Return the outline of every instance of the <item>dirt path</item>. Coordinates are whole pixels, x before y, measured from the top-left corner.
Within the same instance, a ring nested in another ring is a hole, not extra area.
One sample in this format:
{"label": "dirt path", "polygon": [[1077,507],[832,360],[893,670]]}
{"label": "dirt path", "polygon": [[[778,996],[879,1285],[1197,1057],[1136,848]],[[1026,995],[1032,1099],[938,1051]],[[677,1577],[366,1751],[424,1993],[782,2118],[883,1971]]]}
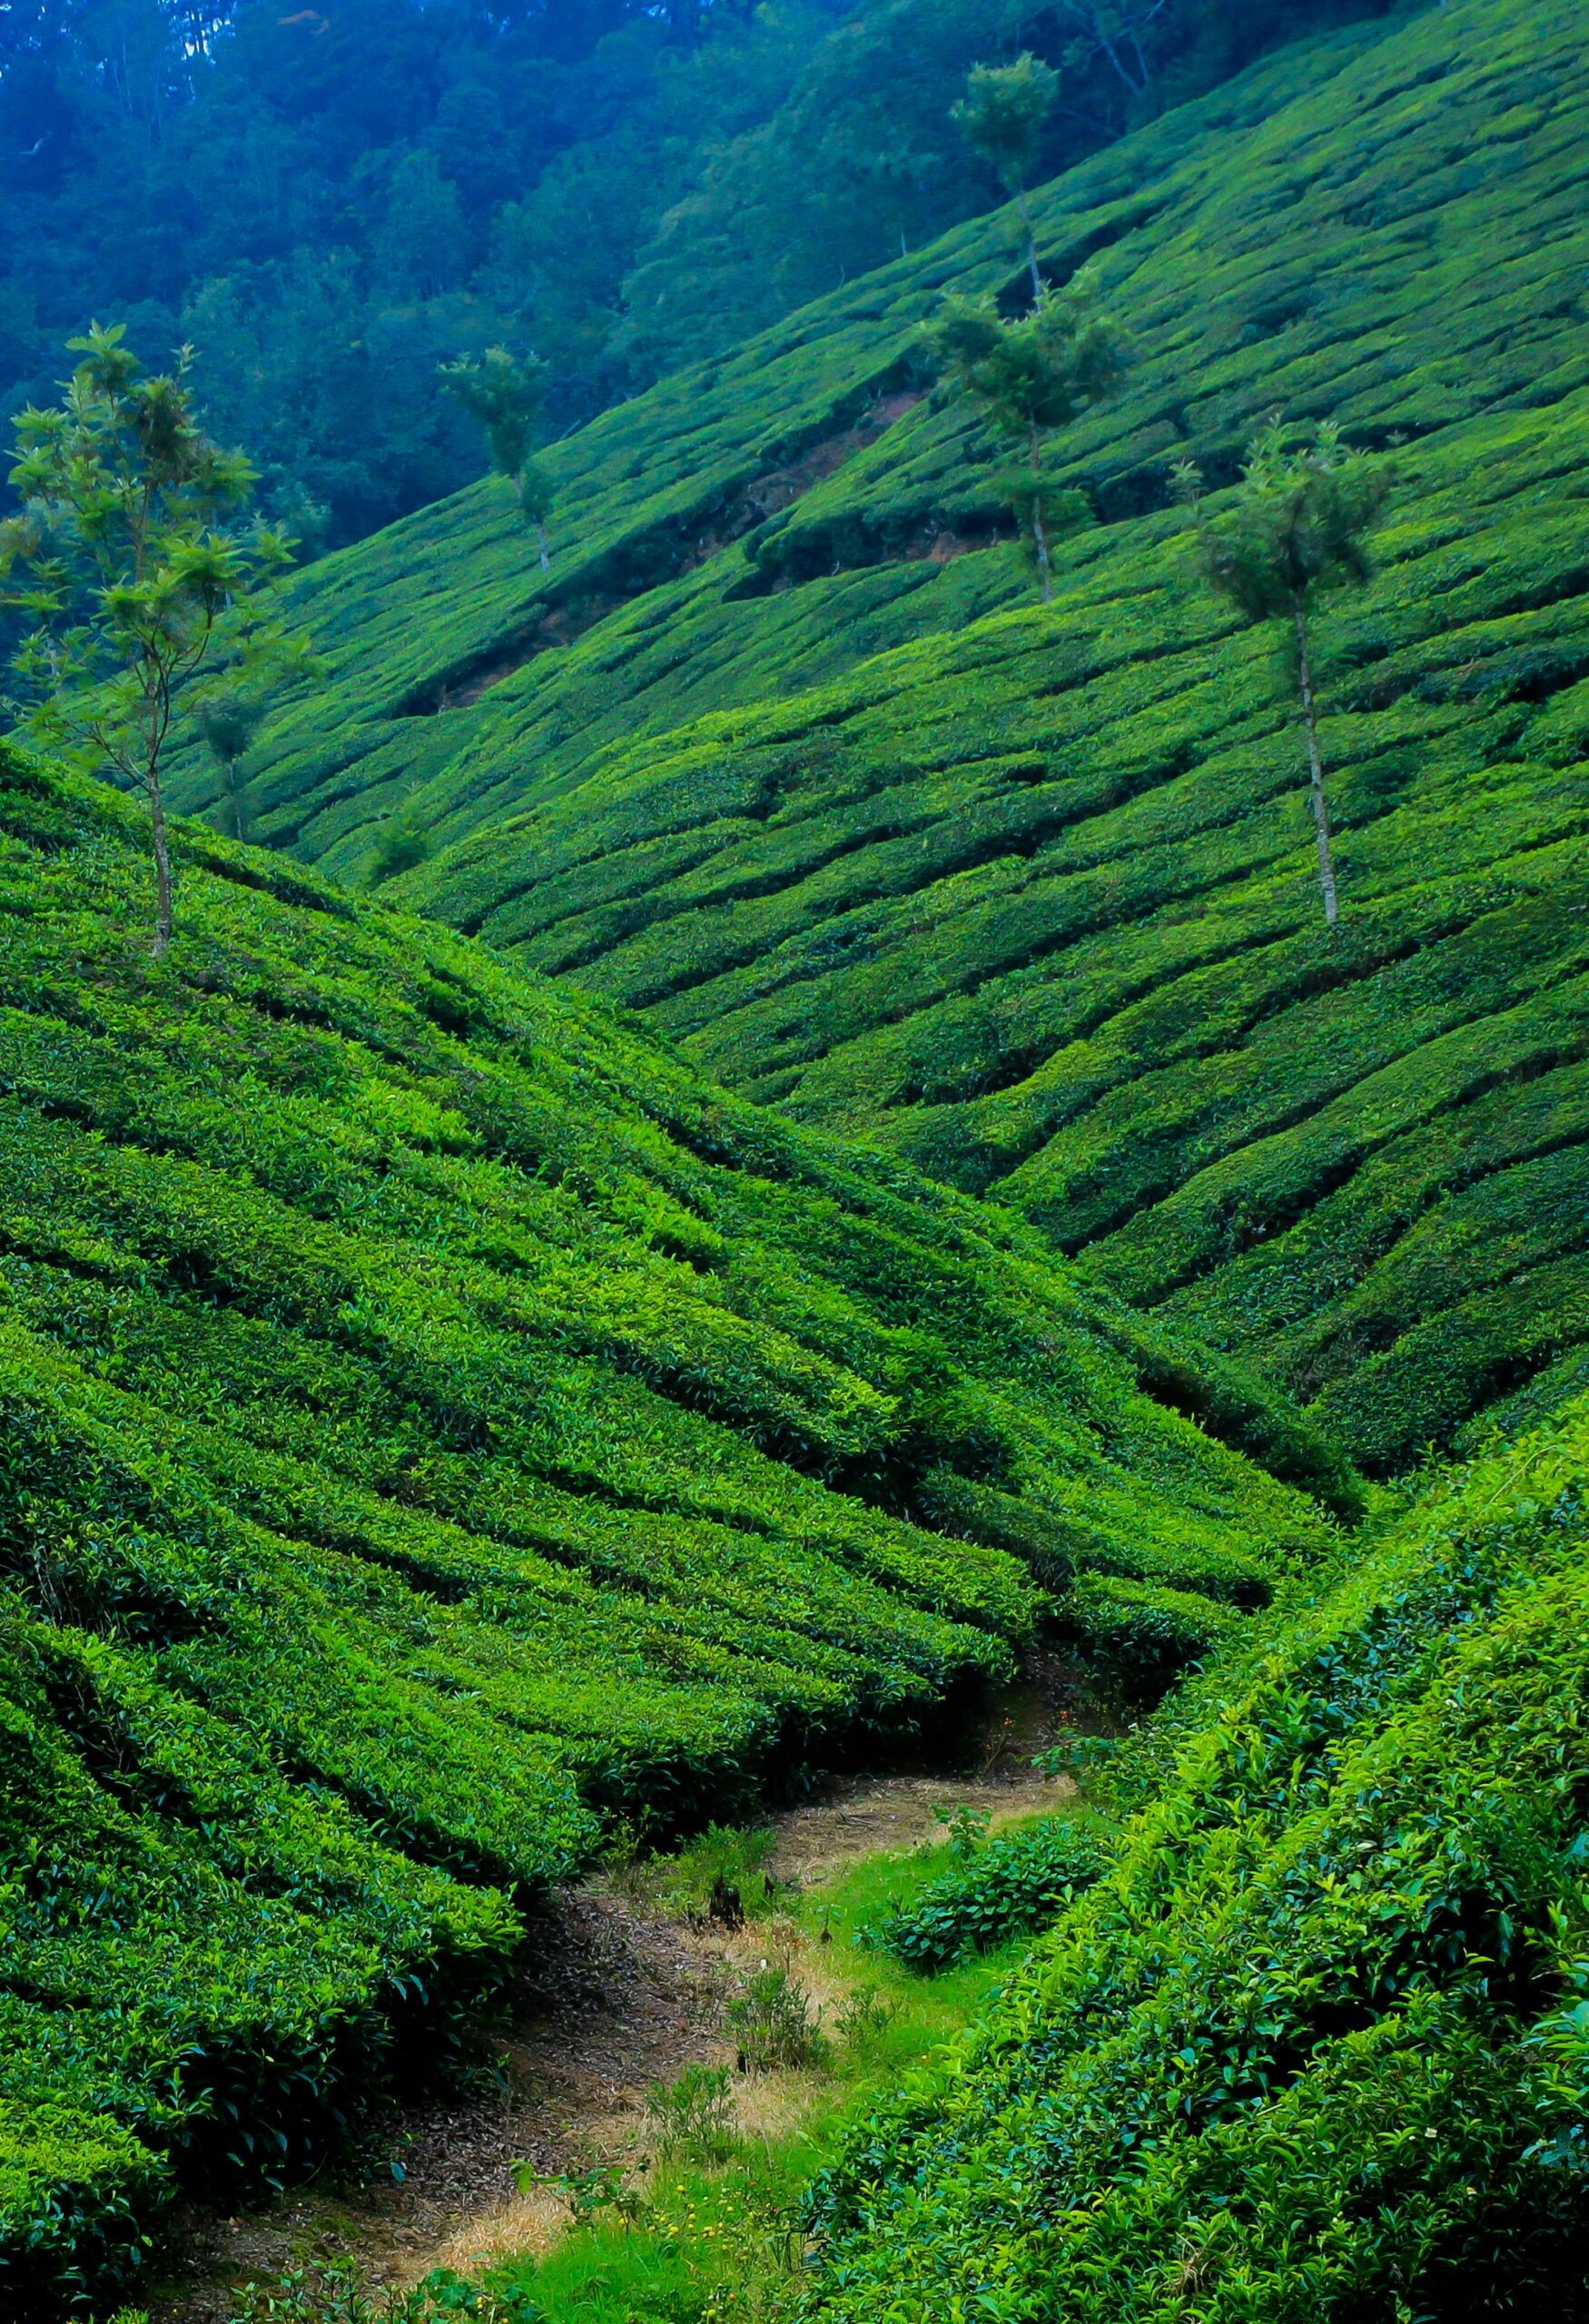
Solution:
{"label": "dirt path", "polygon": [[[725,2006],[741,1975],[768,1951],[765,1922],[735,1934],[654,1910],[602,1881],[564,1895],[531,1931],[508,2024],[474,2092],[382,2122],[366,2149],[366,2176],[296,2189],[272,2207],[229,2220],[193,2216],[183,2222],[189,2287],[152,2309],[154,2324],[225,2324],[236,2283],[273,2278],[303,2260],[352,2252],[376,2281],[410,2283],[439,2265],[466,2270],[511,2252],[542,2250],[564,2230],[568,2206],[555,2187],[518,2191],[513,2164],[521,2159],[550,2175],[644,2157],[648,2085],[674,2080],[691,2063],[721,2063],[733,2054],[723,2031]],[[864,1856],[903,1851],[941,1831],[936,1810],[963,1805],[988,1811],[993,1825],[1062,1805],[1073,1787],[1020,1761],[979,1775],[866,1777],[837,1784],[819,1800],[776,1816],[771,1872],[804,1888]],[[806,2100],[801,2076],[772,2075],[738,2087],[744,2127],[771,2132],[784,2127]],[[832,2005],[864,1973],[844,1946],[821,1954],[784,1923],[781,1941],[805,1947],[798,1973],[817,2001]]]}

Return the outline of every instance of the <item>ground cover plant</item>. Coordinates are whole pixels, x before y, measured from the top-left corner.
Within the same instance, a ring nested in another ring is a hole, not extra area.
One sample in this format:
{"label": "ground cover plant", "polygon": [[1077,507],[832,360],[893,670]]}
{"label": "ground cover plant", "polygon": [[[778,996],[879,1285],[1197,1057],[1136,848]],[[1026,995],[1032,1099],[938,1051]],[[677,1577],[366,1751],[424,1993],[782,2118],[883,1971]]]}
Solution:
{"label": "ground cover plant", "polygon": [[518,1900],[578,1869],[616,1829],[664,1839],[933,1719],[1001,1673],[1041,1609],[1148,1677],[1204,1649],[1327,1551],[1334,1525],[1286,1472],[1350,1510],[1351,1475],[1287,1412],[1217,1366],[1206,1375],[1114,1303],[1075,1292],[1036,1237],[884,1158],[851,1154],[732,1098],[602,1006],[531,981],[440,928],[393,918],[280,861],[173,822],[176,936],[160,960],[146,943],[146,830],[133,803],[8,751],[0,759],[0,2305],[20,2320],[133,2278],[173,2186],[220,2191],[301,2171],[370,2093],[442,2070],[518,1942]]}
{"label": "ground cover plant", "polygon": [[1235,1683],[1229,1666],[1180,1729],[1179,1756],[1118,1844],[1112,1866],[1011,1979],[972,2034],[860,2125],[806,2205],[819,2255],[803,2317],[912,2324],[932,2318],[1288,2319],[1404,2316],[1583,2316],[1587,2223],[1583,1713],[1589,1652],[1584,1551],[1589,1508],[1589,1404],[1580,1398],[1557,1427],[1435,1487],[1357,1573],[1281,1630]]}
{"label": "ground cover plant", "polygon": [[[1588,2196],[1582,1731],[1588,1648],[1589,1400],[1579,1399],[1550,1427],[1446,1475],[1437,1475],[1307,1603],[1278,1610],[1107,1761],[1080,1817],[1025,1820],[987,1841],[965,1815],[937,1846],[864,1861],[791,1903],[804,1953],[866,1966],[827,2024],[834,2043],[788,2129],[735,2142],[718,2117],[704,2149],[612,2183],[548,2255],[509,2261],[478,2290],[526,2324],[706,2324],[727,2318],[951,2324],[970,2317],[1208,2319],[1582,2317]],[[1075,1877],[1050,1903],[1060,1925],[1031,1953],[908,1963],[874,1942],[878,1928],[927,1929],[979,1868],[1018,1867],[1031,1849],[1061,1850],[1067,1833]]]}
{"label": "ground cover plant", "polygon": [[[730,2319],[788,2319],[807,2272],[800,2203],[814,2167],[838,2155],[847,2132],[885,2091],[920,2072],[933,2052],[964,2028],[1018,1956],[1012,1943],[928,1977],[859,1944],[886,1902],[903,1911],[954,1866],[951,1842],[868,1857],[787,1900],[778,1971],[796,1986],[816,1961],[833,1987],[820,2014],[821,2050],[768,2063],[784,2077],[771,2130],[737,2127],[736,2094],[761,2094],[762,2074],[726,2073],[728,2108],[694,2148],[653,2146],[650,2164],[616,2173],[595,2205],[572,2208],[568,2234],[544,2254],[508,2260],[479,2282],[480,2296],[500,2301],[508,2324],[730,2324]],[[672,2114],[690,2101],[683,2092],[668,2099]]]}
{"label": "ground cover plant", "polygon": [[[912,351],[942,290],[1021,291],[1007,219],[966,228],[705,372],[683,375],[556,451],[585,577],[554,606],[538,596],[508,509],[469,497],[326,566],[305,586],[304,613],[347,662],[323,714],[279,720],[249,764],[262,832],[354,872],[394,804],[444,843],[395,891],[539,967],[627,1003],[741,1089],[1020,1208],[1099,1282],[1260,1367],[1377,1471],[1396,1472],[1487,1411],[1546,1409],[1585,1363],[1583,972],[1586,642],[1582,152],[1589,90],[1576,9],[1468,0],[1287,53],[1032,195],[1039,253],[1055,281],[1089,258],[1132,347],[1122,389],[1065,433],[1055,477],[1089,493],[1102,521],[1065,547],[1053,609],[1032,609],[1017,544],[999,541],[998,448],[961,408],[922,399]],[[1171,472],[1188,452],[1202,461],[1216,514],[1253,428],[1271,411],[1336,423],[1397,476],[1368,588],[1321,611],[1313,640],[1342,902],[1329,947],[1317,931],[1306,757],[1284,661],[1206,594]],[[219,796],[194,762],[189,801]]]}

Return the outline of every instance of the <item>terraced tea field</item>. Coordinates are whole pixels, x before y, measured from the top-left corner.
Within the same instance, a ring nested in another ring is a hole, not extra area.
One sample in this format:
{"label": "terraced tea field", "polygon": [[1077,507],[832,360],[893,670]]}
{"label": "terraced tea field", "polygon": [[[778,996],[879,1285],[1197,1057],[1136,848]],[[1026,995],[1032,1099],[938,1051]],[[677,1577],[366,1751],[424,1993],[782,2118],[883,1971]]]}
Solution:
{"label": "terraced tea field", "polygon": [[1033,1237],[885,1159],[851,1154],[726,1096],[597,1005],[529,980],[474,946],[190,829],[178,839],[180,940],[166,963],[149,960],[146,833],[130,805],[7,754],[0,763],[0,1677],[6,1777],[0,1801],[0,2302],[20,2320],[130,2274],[176,2183],[218,2194],[301,2170],[394,2075],[436,2073],[519,1938],[516,1901],[577,1870],[619,1817],[654,1835],[737,1811],[922,1726],[1000,1677],[1044,1604],[1101,1647],[1162,1672],[1229,1631],[1326,1549],[1332,1530],[1297,1477],[1350,1509],[1345,1464],[1282,1409],[1073,1286]]}
{"label": "terraced tea field", "polygon": [[[624,524],[628,579],[579,637],[501,675],[507,519],[488,487],[305,577],[303,609],[363,688],[356,734],[343,683],[277,724],[253,779],[262,831],[350,870],[396,791],[448,846],[394,891],[523,960],[641,1010],[708,1072],[796,1118],[838,1128],[1022,1212],[1099,1283],[1258,1365],[1376,1470],[1397,1470],[1487,1412],[1540,1409],[1579,1377],[1589,1325],[1583,1128],[1589,518],[1584,142],[1589,79],[1576,9],[1468,0],[1394,28],[1363,27],[1267,65],[1071,173],[1039,199],[1040,243],[1058,276],[1094,253],[1103,298],[1132,334],[1127,386],[1068,438],[1068,468],[1103,520],[1067,547],[1056,605],[1038,608],[984,481],[992,448],[959,409],[922,399],[918,330],[936,286],[1013,280],[1006,222],[982,222],[791,323],[709,375],[669,383],[561,448],[579,556]],[[1196,581],[1167,475],[1187,449],[1225,478],[1258,415],[1333,416],[1397,469],[1375,584],[1324,622],[1324,734],[1347,910],[1334,941],[1317,926],[1299,734],[1273,640],[1234,630]],[[640,492],[693,509],[687,575],[642,570]],[[772,514],[730,542],[722,512],[776,458]],[[443,694],[455,683],[473,704],[392,718]]]}

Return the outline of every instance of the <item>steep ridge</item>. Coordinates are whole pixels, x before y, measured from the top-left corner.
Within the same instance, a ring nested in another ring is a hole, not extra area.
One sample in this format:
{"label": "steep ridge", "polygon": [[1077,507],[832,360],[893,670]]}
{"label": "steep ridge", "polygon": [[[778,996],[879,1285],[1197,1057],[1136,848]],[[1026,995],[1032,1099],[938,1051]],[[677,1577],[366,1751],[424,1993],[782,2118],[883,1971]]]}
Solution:
{"label": "steep ridge", "polygon": [[[904,542],[989,521],[963,419],[921,406],[740,550],[731,605],[864,637],[855,590],[903,590],[934,631],[804,692],[785,694],[769,645],[770,699],[601,748],[583,782],[471,834],[401,883],[406,900],[646,1014],[710,1071],[800,1118],[854,1131],[948,1181],[1019,1206],[1099,1282],[1261,1365],[1375,1469],[1396,1471],[1485,1412],[1547,1403],[1582,1377],[1589,1333],[1584,894],[1589,806],[1589,355],[1585,342],[1589,64],[1577,8],[1466,0],[1375,41],[1291,54],[1292,103],[1276,111],[1264,74],[1226,95],[1237,114],[1264,90],[1271,106],[1256,127],[1166,125],[1049,190],[1046,245],[1096,248],[1109,303],[1134,330],[1138,361],[1124,395],[1077,430],[1072,472],[1116,517],[1070,547],[1058,600],[953,625],[947,607],[1022,588],[1010,547],[933,563],[885,562]],[[1254,415],[1274,408],[1339,417],[1357,440],[1393,448],[1400,478],[1374,586],[1327,621],[1325,732],[1347,915],[1329,943],[1317,924],[1298,736],[1272,640],[1235,633],[1197,584],[1167,491],[1167,462],[1187,446],[1227,476]],[[630,612],[704,689],[719,675],[707,641],[676,601]],[[1149,195],[1156,137],[1183,156]],[[562,783],[538,755],[521,779]],[[482,735],[474,764],[506,764]]]}
{"label": "steep ridge", "polygon": [[981,2315],[1011,2321],[1300,2324],[1394,2316],[1581,2319],[1589,2309],[1584,2127],[1589,2076],[1582,1710],[1589,1680],[1589,1402],[1578,1398],[1557,1430],[1445,1482],[1381,1543],[1364,1569],[1182,1709],[1160,1783],[1120,1836],[1113,1867],[1005,1985],[981,2027],[862,2126],[810,2203],[814,2269],[801,2314],[823,2324],[910,2324]]}
{"label": "steep ridge", "polygon": [[734,1809],[931,1718],[948,1697],[998,1679],[1042,1608],[1149,1679],[1225,1635],[1327,1547],[1332,1529],[1290,1475],[1349,1508],[1351,1476],[1283,1409],[1069,1282],[1035,1236],[885,1157],[850,1153],[728,1096],[604,1007],[532,981],[441,928],[392,917],[282,862],[178,824],[178,940],[164,963],[148,958],[146,828],[124,802],[0,753],[0,2308],[22,2324],[134,2278],[175,2183],[220,2191],[302,2170],[362,2096],[439,2063],[518,1940],[515,1902],[586,1861],[614,1815],[656,1832]]}

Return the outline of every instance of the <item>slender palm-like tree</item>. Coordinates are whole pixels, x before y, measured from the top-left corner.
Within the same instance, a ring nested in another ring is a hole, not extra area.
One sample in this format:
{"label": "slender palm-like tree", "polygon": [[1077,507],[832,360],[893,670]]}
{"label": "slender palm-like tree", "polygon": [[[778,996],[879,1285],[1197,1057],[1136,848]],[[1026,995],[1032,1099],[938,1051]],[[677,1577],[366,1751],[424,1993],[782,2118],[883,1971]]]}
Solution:
{"label": "slender palm-like tree", "polygon": [[12,657],[15,707],[40,740],[98,772],[107,768],[148,799],[156,874],[155,958],[166,953],[173,930],[173,879],[161,776],[174,721],[198,709],[214,675],[294,654],[265,615],[266,586],[291,559],[291,543],[268,526],[239,523],[255,479],[245,456],[216,447],[199,428],[186,380],[186,351],[174,373],[150,377],[124,342],[123,326],[95,327],[67,345],[79,358],[58,408],[25,409],[15,421],[16,458],[9,478],[22,508],[0,527],[0,599],[23,619],[23,634]]}
{"label": "slender palm-like tree", "polygon": [[1321,748],[1309,620],[1323,594],[1366,582],[1374,570],[1366,540],[1387,497],[1393,479],[1377,460],[1347,446],[1333,421],[1297,430],[1276,418],[1250,441],[1238,487],[1216,508],[1205,498],[1201,473],[1189,462],[1176,469],[1178,487],[1194,512],[1201,568],[1208,581],[1251,625],[1284,620],[1294,643],[1296,680],[1307,743],[1309,785],[1326,923],[1332,930],[1338,921],[1338,901]]}
{"label": "slender palm-like tree", "polygon": [[1012,321],[1001,317],[993,299],[946,298],[933,333],[933,350],[943,375],[979,407],[995,434],[1021,448],[1022,459],[999,474],[1000,489],[1012,503],[1032,552],[1044,604],[1052,600],[1052,544],[1059,535],[1090,520],[1091,507],[1083,495],[1050,476],[1046,464],[1049,439],[1116,385],[1123,368],[1122,341],[1099,312],[1092,281],[1081,276],[1058,294],[1042,288],[1029,312]]}
{"label": "slender palm-like tree", "polygon": [[1043,130],[1059,93],[1060,74],[1027,51],[1006,66],[975,65],[970,74],[966,96],[952,109],[952,115],[972,150],[996,172],[1019,206],[1025,237],[1027,261],[1034,301],[1042,291],[1028,188],[1039,158]]}

